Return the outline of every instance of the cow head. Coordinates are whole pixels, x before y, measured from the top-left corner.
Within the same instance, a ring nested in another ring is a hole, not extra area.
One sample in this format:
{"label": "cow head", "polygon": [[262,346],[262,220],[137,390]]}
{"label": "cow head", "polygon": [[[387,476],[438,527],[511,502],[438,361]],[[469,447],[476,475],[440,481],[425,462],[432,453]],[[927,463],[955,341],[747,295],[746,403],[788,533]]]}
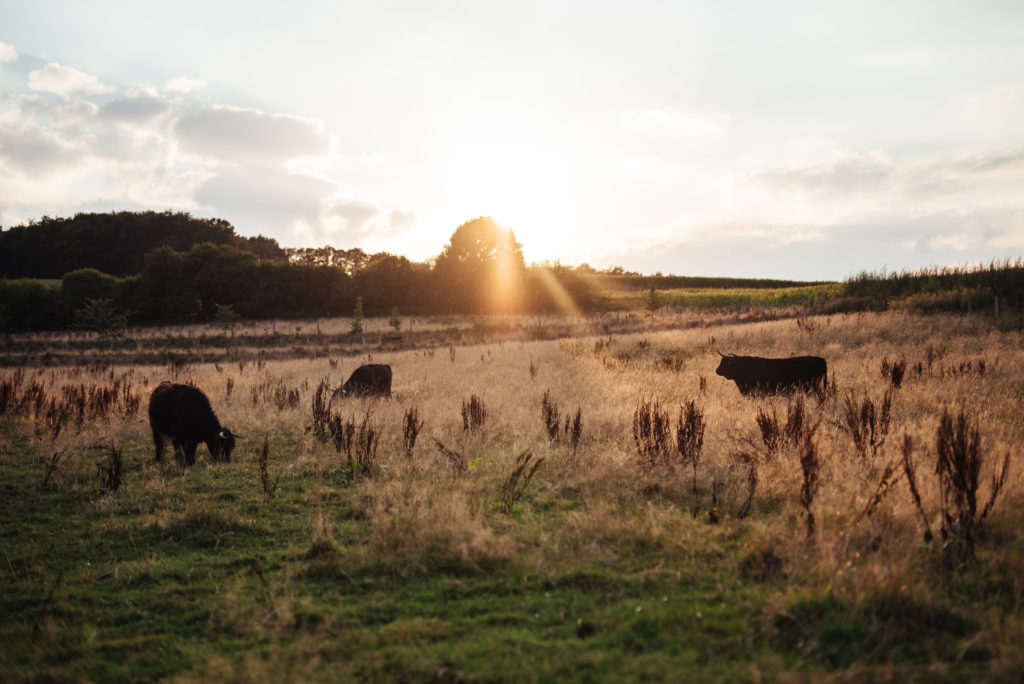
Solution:
{"label": "cow head", "polygon": [[241,435],[235,435],[227,428],[222,428],[222,430],[216,434],[208,445],[211,447],[211,451],[216,459],[221,459],[229,463],[231,452],[235,446],[235,437],[241,438]]}
{"label": "cow head", "polygon": [[737,358],[735,354],[730,354],[726,355],[718,352],[721,357],[720,364],[716,370],[716,374],[727,379],[733,379],[736,377],[737,363],[736,364]]}

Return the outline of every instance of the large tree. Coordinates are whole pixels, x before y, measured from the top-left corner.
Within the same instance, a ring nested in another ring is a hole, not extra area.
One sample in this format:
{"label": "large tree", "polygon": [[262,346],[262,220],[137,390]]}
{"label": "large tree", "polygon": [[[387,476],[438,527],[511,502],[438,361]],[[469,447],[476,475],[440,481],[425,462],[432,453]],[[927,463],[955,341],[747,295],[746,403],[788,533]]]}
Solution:
{"label": "large tree", "polygon": [[523,310],[525,302],[524,292],[525,268],[521,245],[516,240],[512,230],[499,224],[492,217],[480,217],[467,222],[458,227],[435,263],[434,274],[439,302],[447,302],[453,311],[467,312],[505,313]]}

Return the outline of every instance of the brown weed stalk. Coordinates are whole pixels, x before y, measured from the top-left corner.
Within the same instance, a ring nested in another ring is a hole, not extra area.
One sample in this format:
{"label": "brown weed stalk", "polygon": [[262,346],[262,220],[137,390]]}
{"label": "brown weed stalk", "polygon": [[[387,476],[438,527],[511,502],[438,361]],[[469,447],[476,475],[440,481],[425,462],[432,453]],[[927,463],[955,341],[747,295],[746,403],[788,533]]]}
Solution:
{"label": "brown weed stalk", "polygon": [[269,458],[269,435],[265,435],[260,455],[258,461],[258,468],[264,497],[267,502],[271,501],[275,495],[280,476],[272,482],[269,473],[269,468],[268,464]]}
{"label": "brown weed stalk", "polygon": [[574,455],[576,454],[582,435],[582,410],[578,407],[571,424],[567,415],[566,418],[566,432],[569,438],[571,447]]}
{"label": "brown weed stalk", "polygon": [[468,466],[464,455],[449,448],[436,438],[434,438],[435,445],[440,453],[446,457],[451,465],[453,465],[458,472],[464,472]]}
{"label": "brown weed stalk", "polygon": [[650,470],[658,466],[670,464],[670,457],[674,449],[670,446],[671,438],[671,429],[668,413],[661,408],[660,402],[641,401],[635,410],[633,420],[633,436],[637,451],[637,463],[641,470]]}
{"label": "brown weed stalk", "polygon": [[866,393],[859,405],[850,395],[845,398],[844,421],[839,426],[850,434],[858,454],[862,460],[867,460],[869,456],[874,459],[884,444],[890,430],[892,401],[895,387],[891,384],[884,393],[881,403],[878,408]]}
{"label": "brown weed stalk", "polygon": [[806,434],[800,452],[800,461],[803,477],[800,495],[800,502],[806,513],[807,539],[813,538],[815,530],[815,519],[811,507],[820,484],[819,478],[821,463],[811,434]]}
{"label": "brown weed stalk", "polygon": [[97,464],[97,474],[101,481],[101,487],[106,491],[115,492],[121,487],[123,476],[123,456],[121,450],[112,441],[105,449],[107,456],[106,461]]}
{"label": "brown weed stalk", "polygon": [[468,401],[463,401],[461,410],[461,414],[463,421],[463,429],[467,432],[480,429],[486,421],[487,415],[487,410],[481,398],[474,394]]}
{"label": "brown weed stalk", "polygon": [[419,419],[419,415],[418,408],[414,406],[405,411],[403,421],[403,444],[406,457],[411,457],[419,433],[424,426],[424,422]]}
{"label": "brown weed stalk", "polygon": [[758,457],[756,452],[738,452],[733,455],[734,460],[746,469],[747,479],[747,496],[743,504],[737,514],[737,518],[745,518],[749,515],[758,482],[757,466],[758,464]]}
{"label": "brown weed stalk", "polygon": [[550,398],[550,392],[546,389],[543,395],[541,404],[542,412],[542,420],[545,426],[546,431],[550,440],[555,440],[558,436],[560,424],[560,411],[557,405]]}
{"label": "brown weed stalk", "polygon": [[920,492],[917,485],[916,466],[913,460],[913,454],[914,446],[912,438],[905,433],[901,451],[901,456],[904,473],[905,473],[912,500],[921,517],[925,529],[924,536],[925,542],[930,542],[933,538],[928,516],[924,509]]}
{"label": "brown weed stalk", "polygon": [[531,480],[545,459],[541,458],[533,462],[532,467],[530,463],[532,458],[532,450],[528,449],[517,457],[514,469],[502,483],[500,489],[501,501],[500,506],[503,513],[511,513],[524,494]]}
{"label": "brown weed stalk", "polygon": [[694,495],[698,495],[697,480],[697,470],[703,445],[706,420],[703,410],[694,401],[690,400],[680,406],[677,422],[677,450],[684,465],[689,464],[692,469],[692,490]]}

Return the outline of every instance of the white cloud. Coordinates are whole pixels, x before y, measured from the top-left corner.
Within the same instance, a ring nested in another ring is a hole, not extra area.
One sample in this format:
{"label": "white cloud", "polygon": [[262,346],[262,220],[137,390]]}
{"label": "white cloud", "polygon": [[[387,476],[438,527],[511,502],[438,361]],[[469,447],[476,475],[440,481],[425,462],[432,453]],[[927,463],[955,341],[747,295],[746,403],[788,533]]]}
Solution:
{"label": "white cloud", "polygon": [[202,157],[226,162],[281,167],[290,160],[301,157],[326,155],[330,150],[330,140],[322,131],[318,123],[298,117],[278,114],[269,114],[258,110],[216,106],[203,109],[183,115],[175,124],[173,134],[183,150]]}
{"label": "white cloud", "polygon": [[359,242],[364,238],[382,239],[410,229],[417,221],[414,212],[392,209],[384,209],[375,203],[363,200],[348,200],[334,205],[327,211],[324,222],[336,237]]}
{"label": "white cloud", "polygon": [[42,108],[40,112],[48,117],[49,125],[60,129],[76,126],[93,118],[99,113],[100,108],[92,102],[82,100],[62,105]]}
{"label": "white cloud", "polygon": [[49,129],[30,124],[18,126],[3,127],[0,131],[0,158],[7,167],[33,177],[38,178],[58,170],[74,165],[81,159],[83,152],[82,145],[69,142]]}
{"label": "white cloud", "polygon": [[171,79],[166,82],[164,87],[168,92],[185,94],[206,86],[206,81],[202,79],[198,79],[185,76],[180,76]]}
{"label": "white cloud", "polygon": [[328,181],[310,176],[291,174],[277,170],[248,169],[244,171],[225,171],[209,178],[194,191],[196,201],[251,234],[260,233],[277,238],[286,244],[295,244],[295,235],[300,226],[318,235],[322,235],[321,214],[327,200],[337,192],[337,187]]}
{"label": "white cloud", "polygon": [[894,161],[884,155],[868,155],[846,154],[840,157],[812,164],[770,169],[756,175],[751,179],[754,183],[778,192],[792,192],[813,195],[844,195],[867,193],[876,194],[884,190],[893,178],[895,171]]}
{"label": "white cloud", "polygon": [[[229,220],[244,234],[264,233],[292,245],[333,243],[352,245],[386,238],[413,225],[414,215],[355,197],[344,182],[329,179],[333,143],[316,121],[256,110],[198,104],[187,96],[169,99],[150,87],[133,87],[99,103],[73,96],[102,90],[97,81],[75,71],[51,65],[32,73],[36,94],[19,94],[0,116],[0,223],[9,225],[45,215],[69,215],[77,211],[154,208],[171,208],[218,216]],[[61,94],[63,101],[47,97],[43,93]]]}
{"label": "white cloud", "polygon": [[8,62],[12,62],[18,59],[18,53],[13,47],[0,41],[0,63]]}
{"label": "white cloud", "polygon": [[171,104],[167,101],[144,92],[139,92],[131,96],[112,100],[103,105],[100,111],[100,115],[107,120],[133,125],[143,125],[149,123],[170,111]]}
{"label": "white cloud", "polygon": [[85,95],[105,93],[111,91],[110,87],[101,85],[95,76],[89,75],[70,67],[51,62],[40,69],[30,72],[28,80],[29,88],[36,91],[51,93],[67,99],[74,95]]}

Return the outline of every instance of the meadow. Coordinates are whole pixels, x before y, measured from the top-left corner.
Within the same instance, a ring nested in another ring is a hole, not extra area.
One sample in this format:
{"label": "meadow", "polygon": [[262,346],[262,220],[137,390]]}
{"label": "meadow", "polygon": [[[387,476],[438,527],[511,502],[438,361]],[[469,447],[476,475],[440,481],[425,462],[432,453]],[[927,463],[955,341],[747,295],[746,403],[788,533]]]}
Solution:
{"label": "meadow", "polygon": [[[167,363],[118,365],[124,358],[99,345],[77,365],[26,365],[0,370],[0,584],[0,679],[7,681],[284,681],[626,681],[890,680],[1011,681],[1024,669],[1024,467],[1021,463],[1024,348],[1020,331],[1002,332],[990,316],[889,312],[789,318],[664,316],[551,323],[493,326],[478,318],[389,345],[385,320],[372,322],[370,344],[335,340],[287,345],[278,357],[257,354],[259,345],[230,346],[200,364],[194,355]],[[197,466],[155,461],[145,408],[150,390],[163,379],[194,383],[206,391],[223,424],[244,436],[228,463],[211,461],[204,445]],[[819,354],[828,360],[830,380],[823,392],[751,399],[715,373],[720,352],[769,356]],[[391,399],[333,398],[324,392],[367,361],[392,364],[394,381]],[[9,355],[40,338],[9,338]],[[443,336],[452,327],[472,333]]]}

